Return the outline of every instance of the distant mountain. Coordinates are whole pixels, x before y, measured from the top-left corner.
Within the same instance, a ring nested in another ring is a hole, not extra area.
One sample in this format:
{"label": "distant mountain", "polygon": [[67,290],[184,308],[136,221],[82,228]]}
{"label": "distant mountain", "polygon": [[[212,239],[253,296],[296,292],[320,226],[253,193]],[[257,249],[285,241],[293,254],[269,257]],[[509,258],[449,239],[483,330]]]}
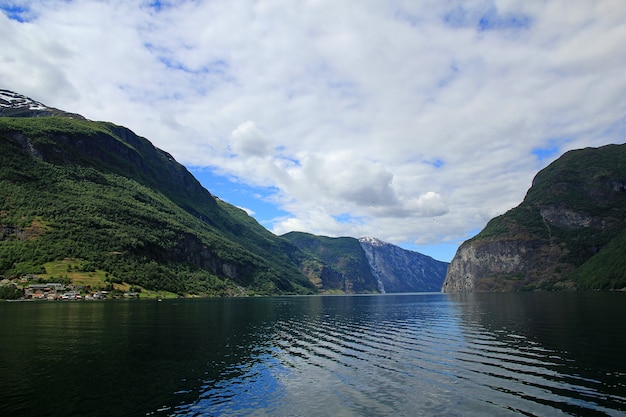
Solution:
{"label": "distant mountain", "polygon": [[372,272],[377,282],[380,292],[394,293],[403,292],[415,292],[440,291],[447,271],[448,263],[436,260],[420,253],[403,249],[397,246],[372,238],[367,237],[359,239],[360,244],[364,251]]}
{"label": "distant mountain", "polygon": [[116,290],[165,290],[182,295],[310,294],[319,292],[365,293],[434,290],[429,280],[436,282],[439,277],[413,278],[413,273],[431,274],[431,270],[414,260],[424,256],[385,244],[373,248],[371,241],[348,238],[332,238],[295,233],[279,237],[271,233],[243,211],[213,196],[172,156],[126,128],[111,123],[90,121],[80,115],[52,108],[10,90],[0,90],[0,278],[43,276],[53,280],[79,278],[85,286],[109,286]]}
{"label": "distant mountain", "polygon": [[325,292],[339,291],[353,293],[386,293],[440,291],[448,264],[431,258],[417,252],[409,251],[374,238],[366,238],[356,239],[347,237],[331,238],[299,232],[291,232],[282,236],[293,243],[309,256],[299,261],[300,268],[307,277],[318,286],[319,290]]}
{"label": "distant mountain", "polygon": [[281,236],[292,243],[302,251],[306,256],[295,260],[303,274],[323,292],[332,292],[336,291],[348,293],[374,293],[378,292],[377,284],[364,253],[357,239],[346,237],[334,238],[309,234],[301,232],[291,232]]}
{"label": "distant mountain", "polygon": [[461,245],[451,263],[443,287],[443,292],[544,290],[563,289],[626,289],[626,144],[582,149],[568,152],[537,174],[523,202],[506,213],[491,220],[479,234]]}

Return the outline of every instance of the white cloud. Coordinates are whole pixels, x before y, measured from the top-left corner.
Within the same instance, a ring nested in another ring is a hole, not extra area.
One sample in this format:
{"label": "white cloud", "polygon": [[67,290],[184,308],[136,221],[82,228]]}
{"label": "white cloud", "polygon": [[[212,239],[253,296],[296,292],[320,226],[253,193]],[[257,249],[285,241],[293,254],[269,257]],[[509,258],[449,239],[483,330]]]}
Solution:
{"label": "white cloud", "polygon": [[263,134],[252,121],[247,121],[238,126],[232,133],[233,144],[232,146],[236,153],[246,156],[264,157],[270,155],[272,151],[271,144]]}
{"label": "white cloud", "polygon": [[175,1],[157,9],[145,1],[60,1],[11,1],[24,7],[26,22],[11,20],[0,12],[0,87],[16,90],[46,104],[130,127],[189,166],[206,166],[251,185],[277,188],[274,201],[291,215],[272,221],[277,234],[295,229],[330,235],[371,235],[393,242],[435,243],[457,241],[522,200],[534,174],[551,159],[538,160],[532,150],[559,146],[557,155],[569,149],[623,141],[625,132],[626,86],[625,68],[626,6],[621,0],[592,0],[539,2],[478,0],[467,2],[389,0],[377,2],[216,1],[212,2]]}

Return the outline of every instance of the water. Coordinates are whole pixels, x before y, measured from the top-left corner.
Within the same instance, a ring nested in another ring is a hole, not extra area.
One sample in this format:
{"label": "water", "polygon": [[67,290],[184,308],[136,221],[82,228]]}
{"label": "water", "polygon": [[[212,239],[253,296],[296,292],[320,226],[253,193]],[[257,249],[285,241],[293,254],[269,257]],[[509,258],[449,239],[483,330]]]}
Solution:
{"label": "water", "polygon": [[220,415],[289,416],[448,416],[523,415],[527,416],[596,415],[626,416],[626,293],[547,293],[454,295],[432,294],[188,300],[77,302],[38,302],[0,303],[0,416],[215,416]]}

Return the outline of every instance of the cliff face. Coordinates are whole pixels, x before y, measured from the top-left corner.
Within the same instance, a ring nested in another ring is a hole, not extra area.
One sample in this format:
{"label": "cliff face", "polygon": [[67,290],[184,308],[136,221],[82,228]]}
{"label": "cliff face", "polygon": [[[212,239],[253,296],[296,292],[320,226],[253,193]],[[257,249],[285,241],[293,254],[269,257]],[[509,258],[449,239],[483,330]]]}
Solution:
{"label": "cliff face", "polygon": [[302,272],[323,292],[341,291],[347,293],[394,293],[440,291],[448,264],[431,258],[418,252],[409,251],[374,238],[366,238],[356,239],[347,237],[337,238],[322,237],[300,232],[293,232],[282,235],[309,256],[296,260]]}
{"label": "cliff face", "polygon": [[394,245],[386,243],[374,238],[361,238],[359,241],[369,263],[372,273],[376,280],[378,288],[381,293],[411,292],[418,292],[439,291],[444,280],[448,264],[434,259],[420,253],[406,250]]}
{"label": "cliff face", "polygon": [[622,243],[626,228],[626,145],[610,145],[599,148],[590,148],[569,152],[537,174],[524,200],[520,205],[501,216],[492,219],[478,235],[461,245],[450,265],[442,288],[444,292],[492,291],[509,291],[543,289],[620,289],[626,286],[626,268],[619,267],[625,255]]}
{"label": "cliff face", "polygon": [[542,240],[522,240],[504,239],[496,241],[474,242],[464,243],[458,250],[448,268],[445,280],[442,287],[442,292],[505,291],[512,291],[549,285],[545,277],[551,277],[562,265],[555,263],[553,259],[560,255],[559,248],[550,248],[549,242]]}

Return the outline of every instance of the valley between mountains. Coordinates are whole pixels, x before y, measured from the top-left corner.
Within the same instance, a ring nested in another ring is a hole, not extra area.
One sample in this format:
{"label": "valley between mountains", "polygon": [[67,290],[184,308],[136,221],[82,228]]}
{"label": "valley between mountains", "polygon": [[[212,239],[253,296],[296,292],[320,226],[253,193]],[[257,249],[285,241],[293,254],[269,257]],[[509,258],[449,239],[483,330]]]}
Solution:
{"label": "valley between mountains", "polygon": [[246,295],[439,291],[445,277],[447,263],[373,239],[335,238],[296,233],[276,237],[243,211],[213,195],[170,155],[128,129],[111,123],[90,121],[79,115],[52,108],[12,91],[0,90],[0,275],[12,282],[18,279],[41,282],[63,281],[77,284],[85,291],[106,288],[120,293],[129,291],[152,295],[161,291],[182,296],[233,296]]}
{"label": "valley between mountains", "polygon": [[569,151],[537,174],[522,204],[491,220],[479,234],[463,243],[450,264],[373,238],[327,237],[295,231],[276,237],[245,212],[214,195],[169,154],[123,126],[88,120],[79,115],[56,109],[9,90],[0,91],[0,298],[20,298],[32,284],[61,283],[84,293],[103,290],[118,294],[131,292],[143,296],[232,296],[297,294],[364,294],[432,291],[459,292],[602,289],[617,290],[626,288],[626,144],[619,144]]}

